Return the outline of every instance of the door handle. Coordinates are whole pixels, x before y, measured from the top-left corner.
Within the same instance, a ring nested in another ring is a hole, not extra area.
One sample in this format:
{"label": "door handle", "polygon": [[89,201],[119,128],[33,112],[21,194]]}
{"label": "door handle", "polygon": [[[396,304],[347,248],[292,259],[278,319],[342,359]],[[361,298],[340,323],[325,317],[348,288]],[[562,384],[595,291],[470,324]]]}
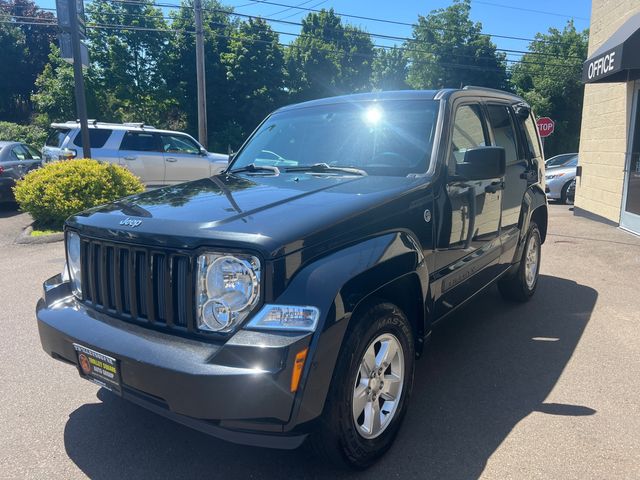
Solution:
{"label": "door handle", "polygon": [[124,159],[125,160],[131,161],[136,159],[136,157],[134,156],[127,156],[123,157]]}
{"label": "door handle", "polygon": [[165,159],[167,162],[177,162],[177,159],[173,157],[169,157]]}
{"label": "door handle", "polygon": [[504,186],[504,181],[496,181],[485,187],[485,192],[488,193],[495,193],[500,190],[503,190],[505,185]]}

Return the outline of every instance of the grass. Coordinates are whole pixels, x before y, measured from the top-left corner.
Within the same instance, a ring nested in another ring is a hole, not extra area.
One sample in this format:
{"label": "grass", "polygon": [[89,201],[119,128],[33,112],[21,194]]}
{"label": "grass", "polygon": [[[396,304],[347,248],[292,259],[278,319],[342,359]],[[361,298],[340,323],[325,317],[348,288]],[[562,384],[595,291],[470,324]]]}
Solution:
{"label": "grass", "polygon": [[48,229],[40,230],[35,229],[31,231],[31,236],[34,237],[38,237],[61,233],[63,232],[60,230],[52,230]]}

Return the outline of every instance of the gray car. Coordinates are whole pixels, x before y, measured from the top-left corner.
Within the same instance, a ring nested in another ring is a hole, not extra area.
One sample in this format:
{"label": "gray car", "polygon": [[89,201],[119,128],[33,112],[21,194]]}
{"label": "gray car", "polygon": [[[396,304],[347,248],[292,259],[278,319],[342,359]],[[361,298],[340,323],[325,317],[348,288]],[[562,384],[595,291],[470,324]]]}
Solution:
{"label": "gray car", "polygon": [[557,200],[565,204],[572,204],[575,191],[575,181],[578,162],[578,158],[576,155],[572,160],[556,167],[551,167],[546,170],[545,180],[546,184],[546,194],[548,199],[553,200]]}
{"label": "gray car", "polygon": [[32,170],[41,166],[41,160],[40,153],[34,148],[26,144],[19,142],[0,141],[0,203],[14,202],[13,187],[16,181],[20,179],[27,173]]}
{"label": "gray car", "polygon": [[[89,138],[92,158],[124,166],[141,179],[144,184],[149,187],[175,184],[207,177],[220,173],[228,165],[228,155],[207,152],[197,141],[187,134],[179,132],[159,129],[139,123],[111,124],[92,121],[89,126]],[[42,151],[44,163],[59,160],[71,159],[82,156],[82,141],[79,124],[76,122],[52,123],[52,130]]]}

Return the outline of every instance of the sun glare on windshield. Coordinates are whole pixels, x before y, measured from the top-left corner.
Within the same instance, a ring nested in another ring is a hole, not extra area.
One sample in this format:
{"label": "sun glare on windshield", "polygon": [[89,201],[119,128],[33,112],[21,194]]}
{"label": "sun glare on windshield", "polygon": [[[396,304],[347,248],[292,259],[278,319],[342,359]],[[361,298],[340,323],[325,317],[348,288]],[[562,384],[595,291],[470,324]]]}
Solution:
{"label": "sun glare on windshield", "polygon": [[377,106],[372,106],[365,110],[363,116],[364,122],[370,125],[375,125],[379,123],[383,116],[383,111]]}

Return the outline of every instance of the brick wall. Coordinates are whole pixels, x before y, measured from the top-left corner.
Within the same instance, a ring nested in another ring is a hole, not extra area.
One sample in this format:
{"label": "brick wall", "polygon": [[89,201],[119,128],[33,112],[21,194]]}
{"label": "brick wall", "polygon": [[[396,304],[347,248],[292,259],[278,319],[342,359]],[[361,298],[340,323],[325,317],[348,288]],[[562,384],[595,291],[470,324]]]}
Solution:
{"label": "brick wall", "polygon": [[[582,178],[577,182],[576,206],[619,223],[623,189],[628,129],[632,108],[633,82],[619,83],[589,84],[585,86],[585,91],[579,152],[580,164],[582,168]],[[615,32],[630,16],[640,11],[640,2],[636,0],[592,0],[592,8],[589,47],[589,56]]]}

